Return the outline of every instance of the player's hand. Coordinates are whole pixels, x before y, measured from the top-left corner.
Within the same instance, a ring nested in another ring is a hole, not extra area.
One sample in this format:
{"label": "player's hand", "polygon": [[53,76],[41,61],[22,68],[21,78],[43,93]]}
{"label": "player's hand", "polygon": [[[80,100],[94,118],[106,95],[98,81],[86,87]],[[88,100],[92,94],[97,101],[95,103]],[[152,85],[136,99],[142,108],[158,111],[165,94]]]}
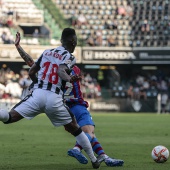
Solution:
{"label": "player's hand", "polygon": [[17,32],[15,42],[14,41],[15,46],[18,46],[20,42],[20,34],[21,33]]}
{"label": "player's hand", "polygon": [[81,76],[79,75],[73,75],[72,77],[71,75],[70,83],[71,83],[81,80]]}

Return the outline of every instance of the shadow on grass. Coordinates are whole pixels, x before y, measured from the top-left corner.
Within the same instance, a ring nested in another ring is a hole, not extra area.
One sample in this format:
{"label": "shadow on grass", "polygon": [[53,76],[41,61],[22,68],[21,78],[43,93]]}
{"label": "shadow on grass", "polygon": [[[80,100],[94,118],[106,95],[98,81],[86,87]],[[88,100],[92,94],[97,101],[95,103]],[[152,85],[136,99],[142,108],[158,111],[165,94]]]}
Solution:
{"label": "shadow on grass", "polygon": [[78,164],[76,165],[72,164],[74,165],[70,164],[71,165],[66,164],[68,165],[62,164],[43,164],[39,163],[41,164],[31,165],[27,165],[23,166],[19,165],[18,166],[16,165],[8,165],[5,167],[1,167],[0,165],[0,170],[87,170],[94,169],[91,167],[93,166],[89,164],[85,165]]}

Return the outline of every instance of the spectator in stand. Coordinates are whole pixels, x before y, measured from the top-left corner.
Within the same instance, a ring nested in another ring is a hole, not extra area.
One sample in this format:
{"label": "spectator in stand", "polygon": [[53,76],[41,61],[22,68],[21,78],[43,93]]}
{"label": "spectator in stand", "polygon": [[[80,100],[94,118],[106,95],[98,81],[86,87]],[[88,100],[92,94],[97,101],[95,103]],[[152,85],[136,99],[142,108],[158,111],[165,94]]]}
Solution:
{"label": "spectator in stand", "polygon": [[157,86],[160,91],[162,92],[163,90],[163,92],[168,90],[168,86],[167,82],[163,79],[161,80],[159,81],[161,82],[158,82]]}
{"label": "spectator in stand", "polygon": [[89,93],[90,92],[88,97],[94,99],[95,97],[95,87],[93,81],[92,81],[88,82]]}
{"label": "spectator in stand", "polygon": [[118,15],[125,16],[126,15],[126,11],[124,6],[120,5],[117,10],[118,11]]}
{"label": "spectator in stand", "polygon": [[102,31],[101,30],[97,30],[95,34],[96,37],[95,41],[95,45],[98,46],[102,46]]}
{"label": "spectator in stand", "polygon": [[1,17],[0,20],[0,27],[3,27],[4,25],[4,23]]}
{"label": "spectator in stand", "polygon": [[85,16],[81,13],[80,14],[77,19],[77,25],[79,29],[82,25],[86,25],[87,24],[87,20]]}
{"label": "spectator in stand", "polygon": [[18,98],[19,99],[21,95],[21,90],[20,86],[16,77],[11,78],[13,79],[8,80],[5,90],[5,93],[9,94],[11,98]]}
{"label": "spectator in stand", "polygon": [[[4,84],[5,86],[8,76],[8,74],[9,76],[11,72],[10,68],[8,68],[6,64],[3,64],[1,69],[0,70],[0,83]],[[10,77],[11,79],[11,76]]]}
{"label": "spectator in stand", "polygon": [[22,89],[21,99],[23,99],[29,94],[30,94],[29,88],[32,82],[32,81],[29,76],[28,73],[28,71],[24,70],[22,70],[21,73],[22,77],[19,82],[20,85]]}
{"label": "spectator in stand", "polygon": [[33,37],[36,38],[40,37],[39,36],[39,30],[36,28],[33,33]]}
{"label": "spectator in stand", "polygon": [[146,19],[142,22],[141,29],[142,32],[146,32],[150,31],[150,27],[147,19]]}
{"label": "spectator in stand", "polygon": [[138,86],[142,86],[142,85],[144,82],[144,77],[141,75],[137,75],[136,82]]}
{"label": "spectator in stand", "polygon": [[135,100],[139,100],[140,98],[140,90],[138,85],[136,83],[133,88],[133,97]]}
{"label": "spectator in stand", "polygon": [[131,99],[133,99],[134,98],[134,94],[133,87],[134,86],[130,85],[127,91],[127,97]]}
{"label": "spectator in stand", "polygon": [[126,14],[126,16],[130,17],[133,16],[133,10],[131,6],[130,5],[126,5],[128,6],[125,6]]}
{"label": "spectator in stand", "polygon": [[86,87],[85,84],[82,83],[81,86],[81,90],[83,97],[83,98],[87,99]]}
{"label": "spectator in stand", "polygon": [[10,16],[11,14],[13,17],[14,11],[10,8],[9,8],[7,14],[8,15]]}
{"label": "spectator in stand", "polygon": [[88,38],[86,42],[89,46],[95,46],[95,44],[94,35],[92,33]]}
{"label": "spectator in stand", "polygon": [[116,46],[116,43],[114,38],[113,35],[108,35],[107,39],[108,43],[108,46],[111,47]]}
{"label": "spectator in stand", "polygon": [[4,4],[4,0],[0,0],[0,7],[1,11]]}
{"label": "spectator in stand", "polygon": [[84,78],[85,82],[91,82],[92,80],[92,78],[89,73],[87,73]]}
{"label": "spectator in stand", "polygon": [[167,111],[166,106],[167,108],[168,100],[168,95],[166,91],[164,91],[161,95],[161,113],[166,113]]}
{"label": "spectator in stand", "polygon": [[118,20],[112,19],[114,20],[110,20],[108,23],[109,25],[109,29],[117,29],[118,24],[117,21]]}
{"label": "spectator in stand", "polygon": [[6,23],[7,27],[10,27],[8,28],[13,27],[13,16],[11,15],[9,15],[7,20]]}
{"label": "spectator in stand", "polygon": [[4,85],[0,83],[0,99],[2,99],[5,92],[5,86]]}
{"label": "spectator in stand", "polygon": [[77,24],[77,17],[73,14],[70,19],[69,19],[72,26],[75,27]]}
{"label": "spectator in stand", "polygon": [[147,90],[148,90],[150,86],[148,80],[145,78],[143,83],[142,84],[140,88],[140,99],[143,98],[146,100],[147,98]]}
{"label": "spectator in stand", "polygon": [[95,94],[95,98],[100,98],[101,96],[101,87],[99,83],[97,82],[95,82],[94,85],[95,85],[94,90]]}
{"label": "spectator in stand", "polygon": [[109,29],[109,25],[107,20],[105,20],[104,23],[104,29]]}
{"label": "spectator in stand", "polygon": [[1,37],[4,44],[12,44],[13,42],[9,37],[5,31],[3,31]]}

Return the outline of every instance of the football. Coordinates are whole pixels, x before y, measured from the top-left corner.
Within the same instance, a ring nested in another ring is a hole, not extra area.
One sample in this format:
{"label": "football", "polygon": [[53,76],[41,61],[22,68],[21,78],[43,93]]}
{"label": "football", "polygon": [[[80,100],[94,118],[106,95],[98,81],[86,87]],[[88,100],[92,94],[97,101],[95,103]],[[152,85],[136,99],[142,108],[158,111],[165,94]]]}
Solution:
{"label": "football", "polygon": [[164,146],[160,145],[155,147],[154,147],[151,153],[152,158],[155,162],[159,163],[163,163],[167,161],[169,156],[169,150]]}

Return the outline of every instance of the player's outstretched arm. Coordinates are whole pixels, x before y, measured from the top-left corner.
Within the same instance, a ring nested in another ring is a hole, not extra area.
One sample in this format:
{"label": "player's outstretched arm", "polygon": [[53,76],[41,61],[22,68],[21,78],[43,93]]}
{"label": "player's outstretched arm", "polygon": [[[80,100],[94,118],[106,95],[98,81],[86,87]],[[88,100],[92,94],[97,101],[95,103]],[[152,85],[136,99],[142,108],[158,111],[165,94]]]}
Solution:
{"label": "player's outstretched arm", "polygon": [[31,67],[34,63],[34,61],[31,56],[26,53],[22,48],[20,45],[20,38],[21,40],[20,34],[21,33],[17,32],[15,41],[14,45],[15,43],[16,48],[18,51],[20,55],[23,59],[27,65]]}

